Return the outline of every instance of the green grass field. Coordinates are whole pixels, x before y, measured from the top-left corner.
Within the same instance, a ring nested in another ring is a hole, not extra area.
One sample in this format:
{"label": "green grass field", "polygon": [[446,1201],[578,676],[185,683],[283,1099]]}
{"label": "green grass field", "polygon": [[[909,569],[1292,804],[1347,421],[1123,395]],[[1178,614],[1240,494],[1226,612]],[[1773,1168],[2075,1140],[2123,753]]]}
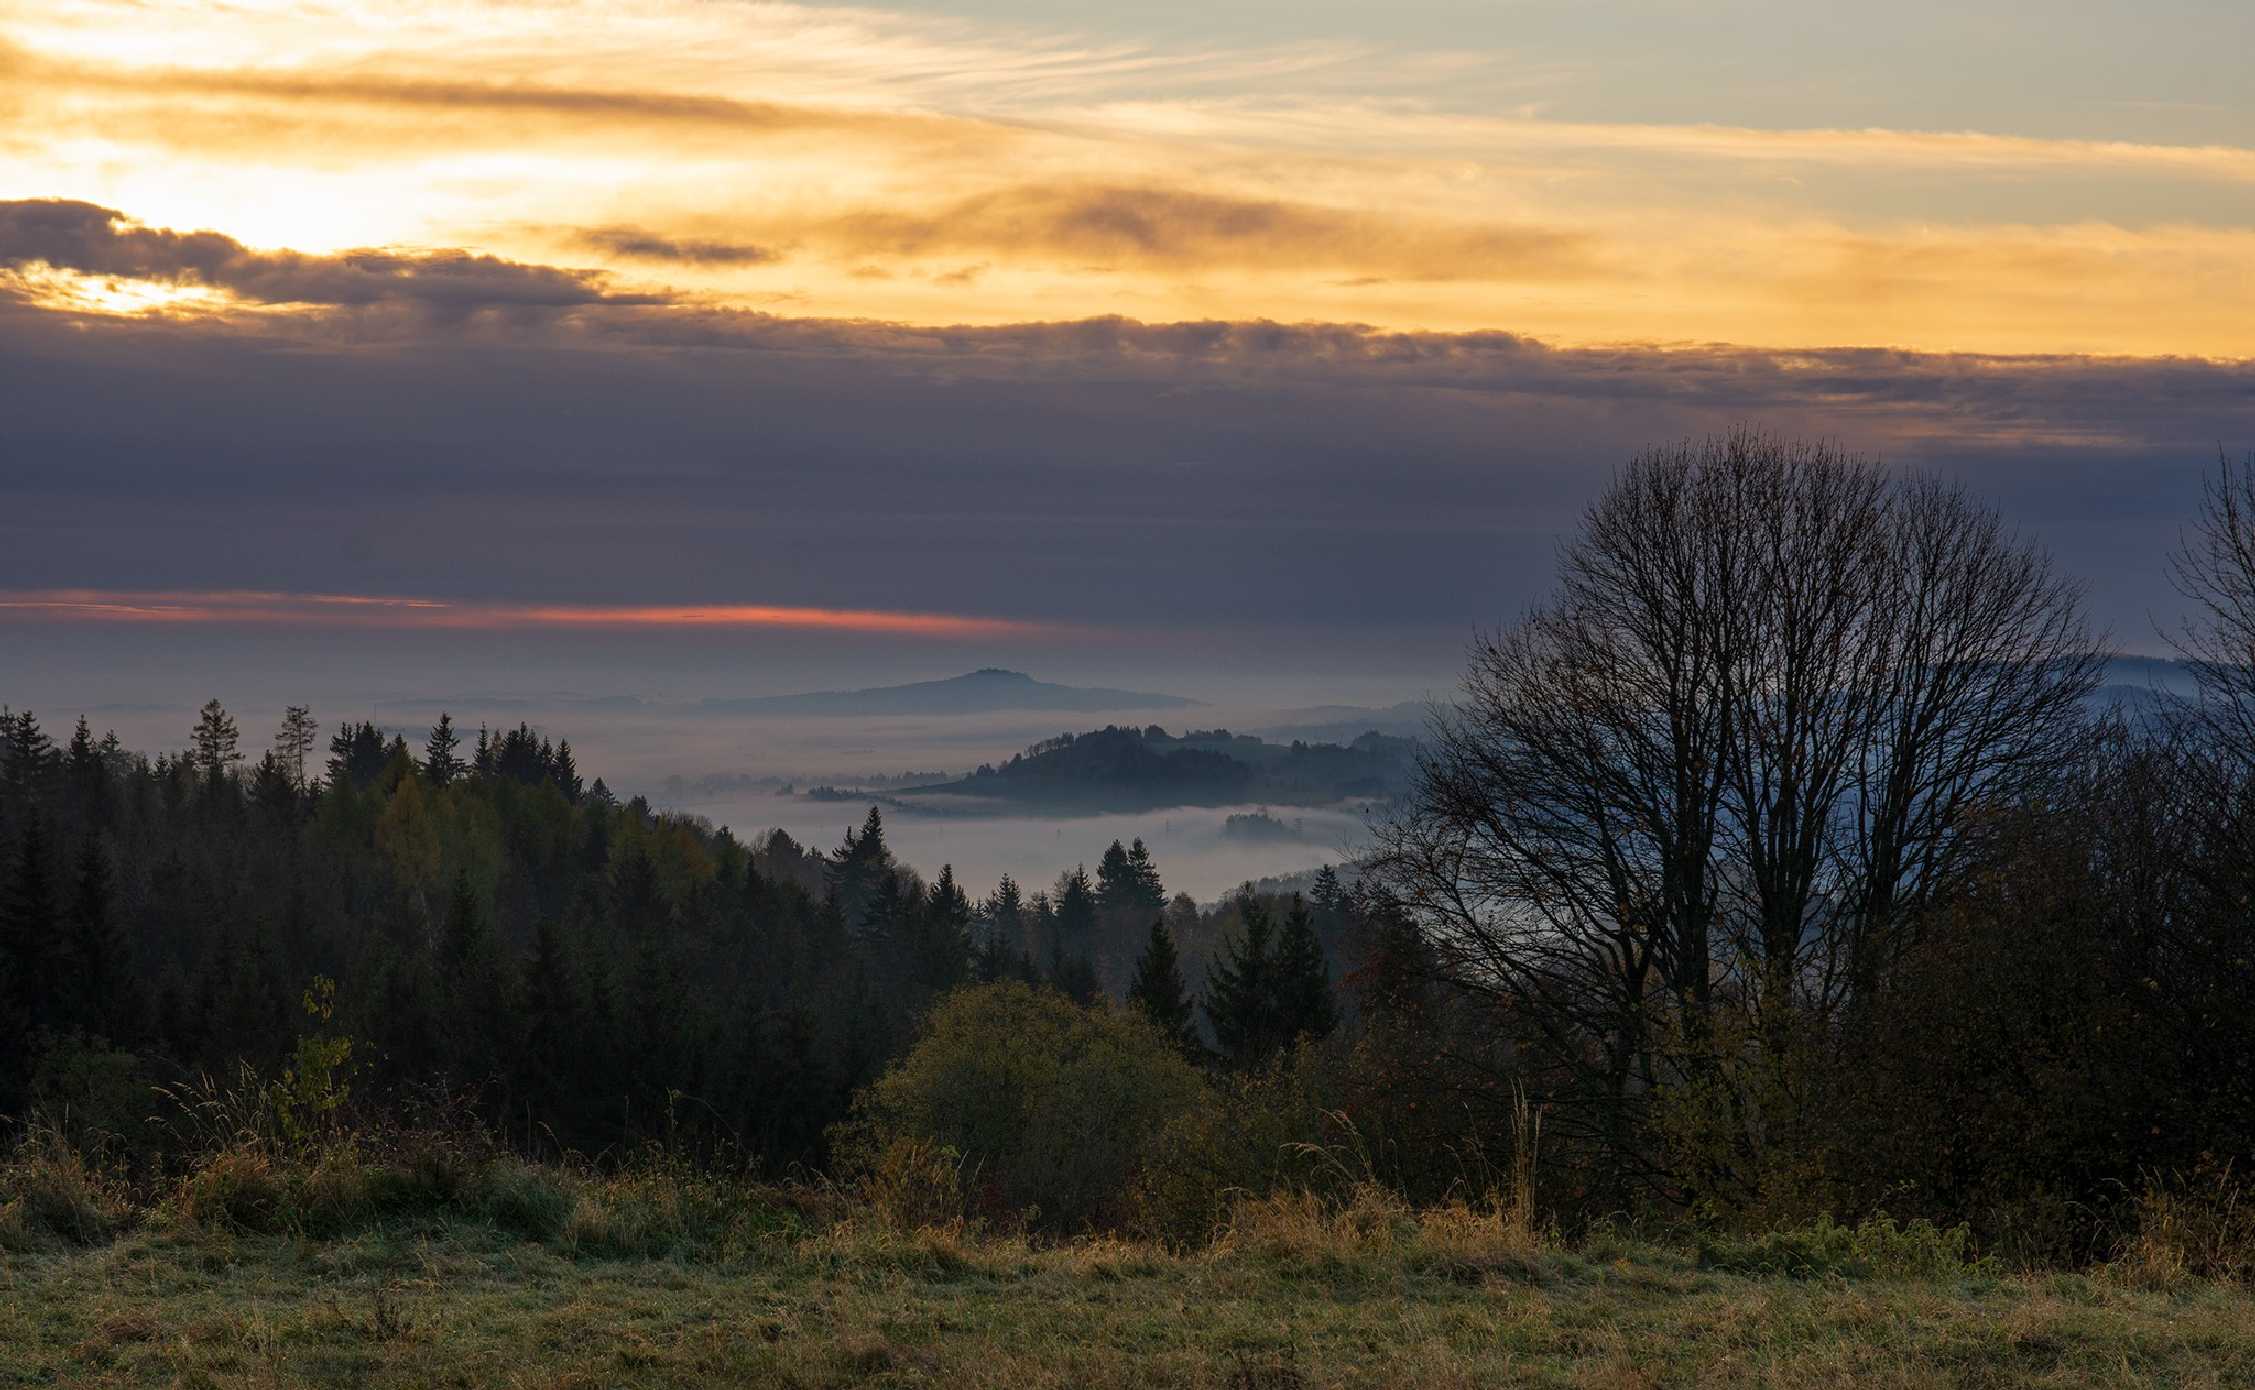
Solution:
{"label": "green grass field", "polygon": [[325,1239],[229,1233],[191,1226],[137,1230],[91,1246],[55,1245],[0,1254],[0,1383],[90,1385],[787,1385],[1300,1387],[1345,1385],[1768,1386],[2255,1386],[2255,1300],[2235,1286],[2193,1281],[2144,1289],[2105,1274],[1904,1279],[1733,1275],[1657,1247],[1598,1239],[1575,1251],[1271,1227],[1190,1255],[1104,1241],[1038,1247],[1016,1240],[855,1224],[783,1234],[728,1255],[599,1257],[568,1239],[533,1240],[473,1219],[387,1221]]}

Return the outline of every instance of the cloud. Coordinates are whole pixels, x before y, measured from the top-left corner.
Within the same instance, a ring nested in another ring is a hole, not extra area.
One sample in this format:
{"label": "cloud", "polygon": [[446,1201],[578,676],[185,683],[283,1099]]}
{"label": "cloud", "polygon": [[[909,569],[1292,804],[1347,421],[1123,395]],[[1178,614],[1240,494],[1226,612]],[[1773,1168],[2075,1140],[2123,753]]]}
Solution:
{"label": "cloud", "polygon": [[524,630],[807,630],[940,638],[1016,638],[1063,635],[1065,630],[1054,625],[975,615],[718,602],[668,605],[534,603],[349,594],[229,590],[129,591],[94,589],[0,590],[0,622],[180,626],[282,627],[489,632]]}
{"label": "cloud", "polygon": [[47,199],[0,202],[0,267],[20,271],[39,265],[82,275],[209,287],[253,303],[358,307],[405,304],[448,313],[485,308],[555,309],[600,304],[663,303],[664,296],[612,292],[599,272],[522,264],[459,250],[416,252],[371,249],[321,256],[285,251],[258,251],[217,232],[179,232],[136,225],[118,211],[80,200]]}
{"label": "cloud", "polygon": [[1467,225],[1336,208],[1279,198],[1249,198],[1158,186],[1068,183],[1022,185],[973,195],[924,213],[872,209],[815,221],[804,232],[850,257],[988,254],[1019,262],[1046,260],[1074,265],[1092,261],[1173,271],[1248,265],[1266,268],[1356,267],[1425,280],[1573,278],[1592,273],[1592,237],[1553,227],[1498,222]]}
{"label": "cloud", "polygon": [[682,263],[701,266],[740,266],[766,264],[783,259],[779,251],[753,243],[688,237],[673,237],[635,226],[621,225],[583,229],[573,238],[578,244],[627,259]]}
{"label": "cloud", "polygon": [[1962,475],[2090,580],[2104,620],[2131,638],[2171,602],[2161,564],[2219,442],[2255,442],[2255,363],[1825,348],[1782,352],[1718,345],[1566,348],[1514,333],[1397,333],[1344,324],[1093,321],[948,327],[782,317],[687,302],[440,323],[316,309],[172,320],[64,314],[0,302],[0,471],[8,480],[0,544],[13,588],[473,595],[494,603],[678,608],[743,594],[775,607],[980,615],[1141,631],[1278,630],[1319,616],[1331,634],[1425,632],[1445,650],[1475,625],[1502,620],[1547,583],[1553,540],[1623,459],[1653,443],[1751,420]]}

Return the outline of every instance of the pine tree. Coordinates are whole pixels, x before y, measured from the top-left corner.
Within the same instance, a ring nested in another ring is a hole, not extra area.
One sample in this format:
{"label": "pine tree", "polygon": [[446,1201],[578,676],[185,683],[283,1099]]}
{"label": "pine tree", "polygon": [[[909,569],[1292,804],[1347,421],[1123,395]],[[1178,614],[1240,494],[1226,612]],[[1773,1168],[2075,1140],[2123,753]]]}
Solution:
{"label": "pine tree", "polygon": [[439,720],[431,729],[426,742],[423,766],[424,777],[435,787],[446,787],[463,775],[466,769],[457,752],[460,740],[452,725],[450,715],[443,710]]}
{"label": "pine tree", "polygon": [[1058,877],[1055,907],[1049,934],[1051,946],[1050,974],[1053,982],[1078,1003],[1091,1003],[1102,989],[1092,957],[1096,943],[1098,912],[1096,895],[1084,864]]}
{"label": "pine tree", "polygon": [[918,981],[933,990],[944,990],[961,982],[969,972],[972,908],[967,896],[956,881],[951,864],[944,864],[939,878],[928,890],[921,923],[917,968]]}
{"label": "pine tree", "polygon": [[1329,979],[1328,963],[1307,905],[1295,893],[1277,948],[1274,973],[1279,1034],[1286,1041],[1305,1036],[1320,1038],[1328,1036],[1337,1025],[1337,1009]]}
{"label": "pine tree", "polygon": [[207,779],[215,782],[221,779],[235,762],[241,761],[237,723],[214,697],[201,708],[198,721],[190,732],[195,766]]}
{"label": "pine tree", "polygon": [[836,896],[849,922],[859,923],[868,911],[870,900],[894,874],[895,860],[885,841],[881,812],[871,805],[858,835],[849,827],[842,844],[833,852],[824,870],[828,890]]}
{"label": "pine tree", "polygon": [[585,790],[568,740],[561,740],[557,746],[553,763],[552,779],[567,800],[576,804],[581,798]]}
{"label": "pine tree", "polygon": [[1138,837],[1131,842],[1127,857],[1128,865],[1135,887],[1134,905],[1153,913],[1160,911],[1166,903],[1165,889],[1153,857],[1142,839]]}
{"label": "pine tree", "polygon": [[1003,953],[1024,950],[1027,944],[1026,910],[1020,887],[1013,877],[1006,872],[981,908],[988,936]]}
{"label": "pine tree", "polygon": [[0,707],[0,794],[0,807],[28,805],[43,794],[53,770],[55,755],[53,741],[41,728],[32,710],[26,709],[10,714],[5,707]]}
{"label": "pine tree", "polygon": [[328,785],[335,790],[348,786],[358,790],[374,784],[384,775],[389,756],[382,734],[372,722],[355,723],[347,721],[331,740],[327,771]]}
{"label": "pine tree", "polygon": [[303,790],[306,782],[306,760],[318,743],[318,725],[307,706],[294,705],[287,707],[283,720],[274,737],[273,749],[278,760],[289,775],[293,789]]}
{"label": "pine tree", "polygon": [[268,751],[253,768],[250,789],[250,801],[276,823],[285,824],[293,817],[297,804],[298,793],[290,773],[276,753]]}
{"label": "pine tree", "polygon": [[481,779],[492,777],[494,770],[493,750],[488,729],[481,725],[472,760],[472,772]]}
{"label": "pine tree", "polygon": [[1138,907],[1138,885],[1125,848],[1120,840],[1114,839],[1101,856],[1096,876],[1096,895],[1099,906],[1107,913]]}
{"label": "pine tree", "polygon": [[101,747],[93,738],[87,721],[82,714],[78,719],[63,759],[65,777],[82,824],[95,829],[107,828],[111,818],[111,791],[108,764]]}
{"label": "pine tree", "polygon": [[1059,876],[1054,902],[1058,935],[1074,949],[1085,950],[1097,920],[1097,898],[1084,864]]}
{"label": "pine tree", "polygon": [[1146,948],[1138,960],[1127,996],[1129,1002],[1185,1055],[1194,1057],[1202,1051],[1194,1020],[1194,1008],[1183,977],[1175,945],[1163,922],[1154,921]]}
{"label": "pine tree", "polygon": [[1224,959],[1209,968],[1204,1008],[1220,1051],[1234,1065],[1248,1068],[1268,1059],[1284,1042],[1277,1010],[1273,925],[1265,907],[1248,895],[1239,905],[1243,929],[1239,938],[1228,946]]}

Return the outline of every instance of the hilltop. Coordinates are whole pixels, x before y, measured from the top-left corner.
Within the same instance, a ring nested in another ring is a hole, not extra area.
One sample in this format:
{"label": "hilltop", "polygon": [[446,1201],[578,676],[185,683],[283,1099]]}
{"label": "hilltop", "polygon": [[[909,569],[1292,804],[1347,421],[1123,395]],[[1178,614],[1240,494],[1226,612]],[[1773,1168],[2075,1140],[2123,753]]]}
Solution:
{"label": "hilltop", "polygon": [[984,765],[967,778],[899,790],[902,798],[962,797],[1051,810],[1139,811],[1178,806],[1218,806],[1263,802],[1281,805],[1318,805],[1353,799],[1383,799],[1401,791],[1414,767],[1414,742],[1371,731],[1346,744],[1293,742],[1286,745],[1223,729],[1189,731],[1177,736],[1154,724],[1142,729],[1114,726],[1039,742],[1000,765]]}

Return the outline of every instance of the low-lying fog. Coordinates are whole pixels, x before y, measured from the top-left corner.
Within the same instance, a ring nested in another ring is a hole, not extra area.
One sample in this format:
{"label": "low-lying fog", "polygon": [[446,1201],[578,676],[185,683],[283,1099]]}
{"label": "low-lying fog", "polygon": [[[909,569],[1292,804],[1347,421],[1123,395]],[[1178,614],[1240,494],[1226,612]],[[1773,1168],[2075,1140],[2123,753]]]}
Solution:
{"label": "low-lying fog", "polygon": [[[973,898],[983,897],[1007,872],[1029,893],[1051,885],[1060,871],[1082,863],[1092,872],[1109,843],[1142,838],[1154,855],[1169,893],[1188,892],[1205,903],[1249,880],[1288,874],[1347,859],[1366,834],[1359,808],[1269,808],[1269,815],[1300,832],[1296,841],[1237,843],[1224,835],[1226,817],[1257,808],[1183,808],[1145,813],[1072,817],[936,817],[885,810],[886,837],[898,857],[931,878],[947,862]],[[779,826],[801,843],[825,851],[836,847],[849,827],[858,829],[868,806],[860,802],[829,802],[747,794],[677,805],[743,834]]]}
{"label": "low-lying fog", "polygon": [[[404,734],[416,752],[442,707],[463,733],[465,755],[481,724],[496,728],[527,722],[552,738],[569,739],[584,779],[601,778],[622,798],[645,794],[656,808],[696,813],[747,838],[778,827],[815,850],[829,851],[866,812],[867,800],[819,801],[779,793],[822,785],[875,785],[908,771],[956,777],[1062,732],[1157,722],[1172,732],[1215,727],[1290,737],[1295,728],[1356,718],[1325,706],[1380,707],[1445,691],[1445,681],[1421,677],[1270,677],[1012,663],[1044,679],[1182,695],[1207,703],[1170,710],[1048,711],[887,718],[746,716],[699,710],[704,697],[824,689],[957,674],[974,663],[937,654],[904,671],[767,669],[756,682],[740,675],[604,662],[553,666],[454,649],[435,661],[315,639],[282,651],[270,643],[115,642],[95,661],[48,647],[0,656],[0,700],[32,707],[60,743],[82,711],[98,733],[113,728],[129,748],[149,753],[183,749],[201,700],[217,696],[237,718],[247,758],[261,756],[287,703],[308,703],[326,731],[351,718]],[[934,816],[887,809],[888,837],[901,858],[929,876],[950,862],[969,891],[981,896],[1007,871],[1032,892],[1078,862],[1093,866],[1112,838],[1146,840],[1169,887],[1209,901],[1244,882],[1342,861],[1366,838],[1363,807],[1268,809],[1297,834],[1226,837],[1226,817],[1258,807],[1183,809],[1066,818]]]}

